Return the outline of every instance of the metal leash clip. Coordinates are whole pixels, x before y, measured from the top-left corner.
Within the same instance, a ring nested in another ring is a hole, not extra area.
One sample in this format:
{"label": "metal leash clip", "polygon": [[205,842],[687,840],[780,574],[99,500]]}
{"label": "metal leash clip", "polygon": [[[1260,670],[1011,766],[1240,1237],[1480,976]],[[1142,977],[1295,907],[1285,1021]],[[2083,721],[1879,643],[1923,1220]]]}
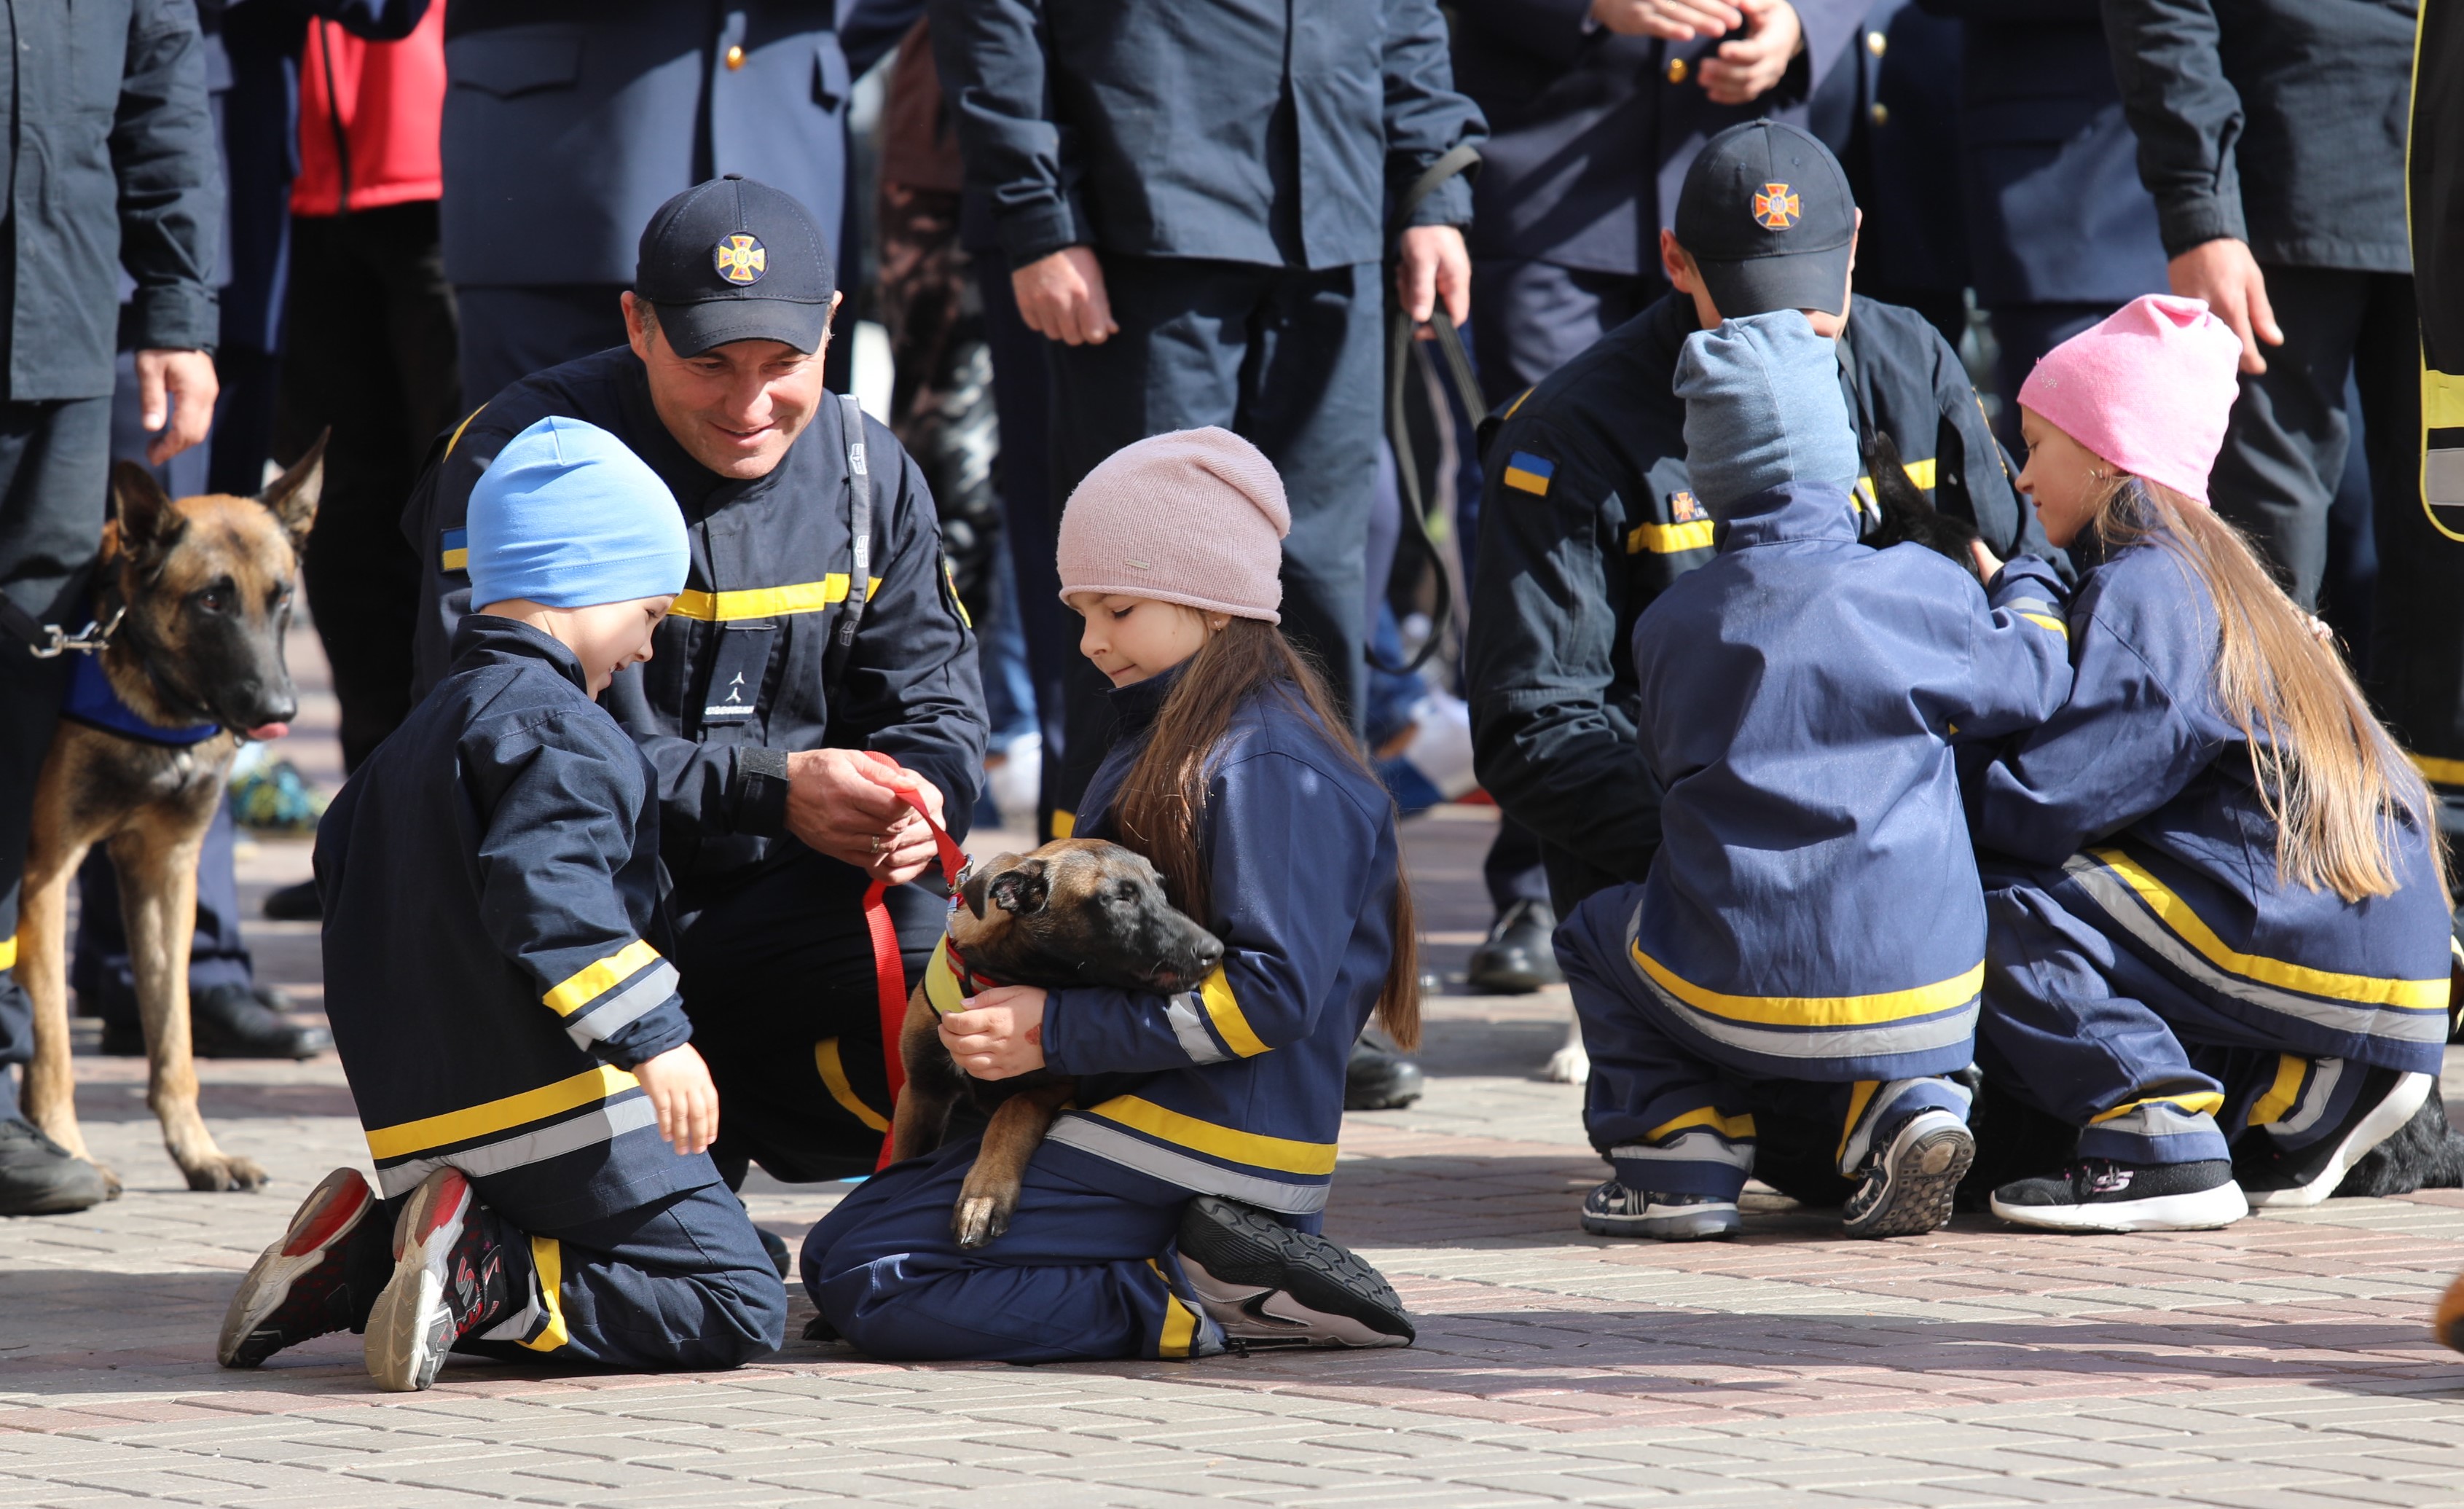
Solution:
{"label": "metal leash clip", "polygon": [[67,652],[99,653],[106,648],[128,610],[123,604],[112,616],[108,623],[90,622],[75,635],[69,634],[57,625],[43,625],[40,630],[48,636],[46,644],[28,646],[29,654],[35,658],[46,659],[55,658]]}

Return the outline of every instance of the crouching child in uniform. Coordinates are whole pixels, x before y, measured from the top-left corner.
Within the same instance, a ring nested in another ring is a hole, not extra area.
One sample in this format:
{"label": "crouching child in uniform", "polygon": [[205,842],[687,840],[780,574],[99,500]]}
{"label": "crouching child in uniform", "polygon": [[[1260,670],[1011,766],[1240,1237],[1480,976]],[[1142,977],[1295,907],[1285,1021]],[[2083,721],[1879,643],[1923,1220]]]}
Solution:
{"label": "crouching child in uniform", "polygon": [[1717,556],[1672,585],[1640,617],[1634,632],[1642,754],[1666,790],[1662,844],[1644,881],[1594,894],[1560,927],[1555,942],[1592,1057],[1586,1128],[1616,1174],[1587,1196],[1581,1220],[1593,1233],[1679,1239],[1724,1236],[1739,1229],[1738,1197],[1755,1164],[1756,1113],[1818,1109],[1838,1139],[1820,1149],[1855,1186],[1842,1215],[1849,1235],[1924,1233],[1947,1220],[1953,1189],[1973,1158],[1965,1086],[1946,1076],[1970,1065],[1986,937],[1981,890],[1960,805],[1951,740],[2011,733],[2050,715],[2070,684],[2057,577],[2040,561],[2016,559],[1984,589],[1953,561],[1913,543],[1879,551],[1860,544],[1850,490],[1859,475],[1858,440],[1840,394],[1836,349],[1794,309],[1726,321],[1687,338],[1677,367],[1692,491],[1717,520]]}
{"label": "crouching child in uniform", "polygon": [[1261,452],[1229,432],[1209,427],[1137,441],[1101,463],[1070,497],[1057,548],[1064,601],[1085,617],[1082,651],[1111,679],[1114,737],[1081,803],[1074,835],[1118,842],[1154,862],[1172,902],[1221,939],[1223,959],[1197,989],[1170,995],[1094,988],[990,988],[943,1019],[940,1036],[968,1075],[995,1081],[1044,1068],[1078,1079],[1077,1096],[1035,1151],[1007,1230],[975,1252],[957,1247],[950,1211],[978,1149],[971,1140],[880,1172],[812,1228],[803,1253],[803,1277],[827,1325],[869,1354],[892,1360],[1192,1358],[1260,1345],[1405,1346],[1415,1331],[1390,1286],[1364,1261],[1321,1235],[1352,1046],[1372,1013],[1407,1051],[1419,1036],[1414,925],[1391,798],[1363,761],[1318,672],[1297,656],[1279,630],[1281,542],[1290,516],[1279,477]]}
{"label": "crouching child in uniform", "polygon": [[1990,1208],[2006,1221],[2053,1230],[2138,1231],[2218,1228],[2255,1207],[2309,1206],[2329,1196],[2353,1164],[2412,1119],[2440,1069],[2449,1028],[2450,905],[2427,788],[2378,723],[2345,668],[2236,531],[2209,511],[2207,485],[2239,388],[2239,340],[2197,300],[2145,295],[2043,358],[2018,392],[2029,459],[2018,484],[2082,570],[2071,618],[2075,680],[2066,706],[1971,775],[1970,804],[1991,922],[1979,1062],[1992,1080],[2079,1129],[2075,1163],[1996,1189]]}
{"label": "crouching child in uniform", "polygon": [[341,1328],[364,1332],[368,1373],[389,1390],[430,1387],[449,1350],[638,1369],[732,1367],[781,1344],[786,1305],[779,1274],[708,1156],[719,1107],[677,993],[678,974],[658,952],[657,793],[650,765],[594,698],[619,670],[650,657],[651,633],[687,576],[687,538],[679,510],[659,477],[605,431],[571,418],[542,418],[506,445],[472,495],[468,562],[477,610],[457,630],[452,671],[346,784],[320,825],[316,852],[329,1016],[384,1193],[348,1167],[326,1176],[233,1296],[217,1350],[224,1365],[253,1366],[285,1346]]}

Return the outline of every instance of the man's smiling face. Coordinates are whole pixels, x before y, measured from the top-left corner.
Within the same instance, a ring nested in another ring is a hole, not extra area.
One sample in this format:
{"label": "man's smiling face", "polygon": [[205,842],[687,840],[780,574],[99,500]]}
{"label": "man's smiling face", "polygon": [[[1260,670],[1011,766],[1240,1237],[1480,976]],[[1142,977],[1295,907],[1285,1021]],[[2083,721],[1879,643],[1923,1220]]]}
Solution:
{"label": "man's smiling face", "polygon": [[824,360],[827,342],[809,355],[779,341],[759,339],[731,342],[688,358],[676,354],[647,304],[628,292],[622,299],[632,348],[645,364],[654,409],[673,436],[701,465],[723,477],[743,481],[763,477],[778,465],[824,398]]}

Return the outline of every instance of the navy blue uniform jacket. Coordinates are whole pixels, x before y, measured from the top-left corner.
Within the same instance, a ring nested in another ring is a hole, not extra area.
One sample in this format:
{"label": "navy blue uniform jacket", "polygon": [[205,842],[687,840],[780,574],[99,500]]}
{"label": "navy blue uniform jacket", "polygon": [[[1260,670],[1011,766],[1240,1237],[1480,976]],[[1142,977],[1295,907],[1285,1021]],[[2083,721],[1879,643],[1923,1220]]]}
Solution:
{"label": "navy blue uniform jacket", "polygon": [[656,950],[658,813],[651,769],[625,733],[588,696],[581,664],[558,640],[510,619],[473,616],[456,634],[453,669],[345,784],[319,825],[314,863],[321,901],[327,1010],[385,1194],[403,1195],[434,1168],[450,1165],[482,1180],[482,1193],[518,1224],[561,1225],[605,1216],[718,1178],[707,1156],[679,1157],[658,1136],[652,1107],[628,1070],[690,1038],[674,969]]}
{"label": "navy blue uniform jacket", "polygon": [[[935,48],[966,162],[968,187],[987,197],[1002,249],[1017,267],[1075,243],[1115,253],[1320,269],[1380,260],[1387,203],[1441,155],[1483,137],[1480,114],[1451,85],[1443,21],[1434,0],[1365,0],[1298,5],[1273,0],[935,0],[930,9]],[[1469,189],[1459,177],[1430,195],[1415,217],[1418,224],[1463,224],[1471,217]]]}
{"label": "navy blue uniform jacket", "polygon": [[1578,269],[1633,275],[1658,268],[1658,231],[1672,223],[1684,174],[1705,141],[1734,123],[1767,117],[1804,125],[1808,98],[1838,59],[1864,8],[1860,0],[1797,0],[1807,47],[1779,86],[1749,106],[1716,105],[1699,84],[1695,70],[1720,40],[1667,43],[1587,27],[1590,0],[1458,0],[1454,55],[1455,82],[1480,106],[1491,131],[1475,192],[1472,249],[1475,257],[1543,260]]}
{"label": "navy blue uniform jacket", "polygon": [[1848,493],[1829,484],[1795,481],[1742,500],[1721,523],[1718,558],[1669,588],[1635,627],[1642,753],[1665,789],[1662,843],[1632,909],[1590,906],[1570,926],[1623,927],[1624,937],[1593,940],[1632,965],[1636,987],[1748,1076],[1837,1081],[1950,1072],[1968,1063],[1982,979],[1986,926],[1981,886],[1963,814],[1951,741],[2010,734],[2050,716],[2071,685],[2057,577],[2038,560],[2013,559],[1985,593],[1956,564],[1915,544],[1877,552],[1858,543]]}
{"label": "navy blue uniform jacket", "polygon": [[[1517,401],[1488,445],[1466,665],[1478,776],[1502,806],[1543,839],[1561,905],[1614,880],[1640,880],[1659,840],[1656,792],[1638,775],[1631,635],[1637,619],[1677,578],[1712,559],[1714,523],[1687,488],[1683,404],[1671,388],[1683,341],[1700,327],[1690,298],[1672,294],[1611,332]],[[2002,458],[1955,354],[1914,311],[1859,297],[1852,302],[1846,370],[1850,412],[1893,438],[1911,474],[1943,511],[1971,519],[1998,555],[2051,550],[2010,485]]]}
{"label": "navy blue uniform jacket", "polygon": [[[1171,997],[1099,989],[1052,991],[1042,1027],[1047,1065],[1063,1075],[1106,1076],[1055,1122],[1047,1142],[1077,1177],[1148,1200],[1182,1192],[1215,1193],[1290,1215],[1321,1212],[1331,1182],[1350,1050],[1375,1007],[1392,956],[1392,914],[1399,861],[1394,804],[1382,787],[1332,745],[1296,702],[1270,689],[1243,706],[1212,756],[1201,838],[1211,895],[1205,923],[1225,944],[1224,961],[1196,990]],[[1077,833],[1118,840],[1109,810],[1177,675],[1169,673],[1111,693],[1120,733],[1090,783]]]}
{"label": "navy blue uniform jacket", "polygon": [[797,844],[785,835],[786,752],[826,746],[880,749],[935,783],[960,832],[979,777],[986,729],[972,634],[943,567],[936,512],[921,474],[884,426],[865,421],[874,501],[870,595],[853,643],[837,661],[830,651],[850,589],[849,478],[839,403],[825,398],[776,470],[751,482],[723,479],[693,461],[654,413],[642,363],[620,346],[534,375],[501,392],[453,431],[411,494],[403,526],[422,563],[428,607],[415,640],[417,685],[424,690],[445,673],[453,626],[470,607],[462,534],[471,489],[505,441],[549,413],[587,420],[621,437],[668,483],[685,515],[692,552],[687,587],[655,634],[655,658],[617,677],[603,701],[656,767],[665,858],[678,885],[746,873]]}
{"label": "navy blue uniform jacket", "polygon": [[[2313,891],[2277,875],[2276,826],[2262,808],[2241,730],[2220,709],[2213,691],[2219,630],[2208,591],[2162,539],[2124,549],[2086,571],[2070,613],[2075,672],[2069,701],[2041,727],[2023,736],[1969,781],[1971,822],[1991,882],[2057,891],[2065,906],[2188,986],[2213,1007],[2299,1052],[2387,1065],[2409,1044],[2421,1060],[2406,1067],[2435,1072],[2447,1034],[2449,932],[2447,899],[2432,877],[2425,833],[2407,822],[2393,825],[2401,890],[2349,903],[2331,889]],[[2095,559],[2092,542],[2074,552]]]}

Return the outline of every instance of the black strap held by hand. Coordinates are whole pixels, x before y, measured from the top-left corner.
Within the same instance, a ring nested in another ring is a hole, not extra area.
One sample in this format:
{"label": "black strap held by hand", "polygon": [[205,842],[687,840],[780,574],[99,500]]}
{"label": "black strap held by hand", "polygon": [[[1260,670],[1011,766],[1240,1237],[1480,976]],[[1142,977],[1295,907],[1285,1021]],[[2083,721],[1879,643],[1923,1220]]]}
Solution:
{"label": "black strap held by hand", "polygon": [[[1417,327],[1399,300],[1389,307],[1386,370],[1387,433],[1395,454],[1406,541],[1417,545],[1432,565],[1438,588],[1432,632],[1409,661],[1398,667],[1381,663],[1374,648],[1367,653],[1373,667],[1396,675],[1411,675],[1430,660],[1441,641],[1436,628],[1451,618],[1454,589],[1441,550],[1431,537],[1418,469],[1412,462],[1406,394]],[[1476,168],[1481,160],[1477,149],[1465,144],[1452,148],[1424,169],[1397,203],[1387,242],[1396,250],[1388,268],[1390,288],[1399,257],[1400,239],[1419,208],[1437,189],[1455,176]],[[1459,398],[1476,432],[1488,412],[1459,332],[1448,319],[1437,317],[1428,323]]]}

